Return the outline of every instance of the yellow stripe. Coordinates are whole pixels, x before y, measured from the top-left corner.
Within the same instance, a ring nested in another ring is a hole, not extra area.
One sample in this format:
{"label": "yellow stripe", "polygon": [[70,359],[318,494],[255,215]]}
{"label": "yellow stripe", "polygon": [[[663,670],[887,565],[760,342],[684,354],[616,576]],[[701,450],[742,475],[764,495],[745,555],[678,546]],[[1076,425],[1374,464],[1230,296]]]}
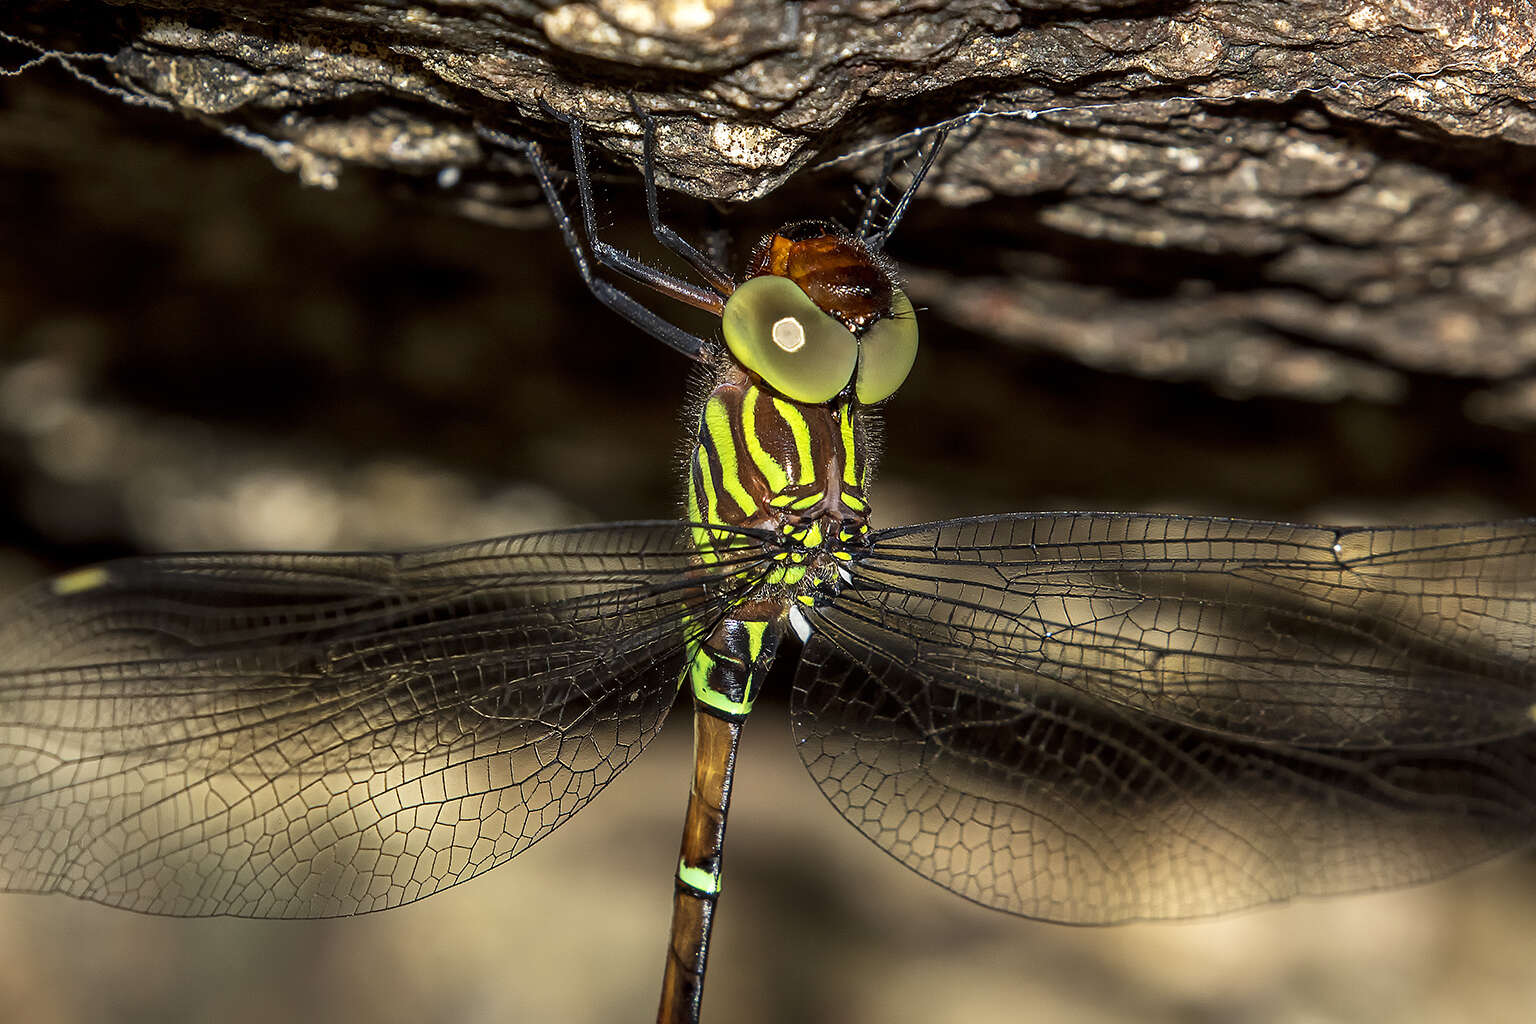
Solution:
{"label": "yellow stripe", "polygon": [[853,412],[851,403],[841,407],[839,416],[840,434],[843,447],[843,479],[845,484],[851,487],[857,487],[859,483],[856,470],[856,457],[854,433],[852,421]]}
{"label": "yellow stripe", "polygon": [[741,621],[741,625],[747,635],[748,641],[748,648],[751,664],[755,667],[761,656],[765,635],[769,625],[767,621]]}
{"label": "yellow stripe", "polygon": [[818,491],[790,501],[790,507],[797,511],[802,511],[810,508],[821,502],[825,496],[823,492]]}
{"label": "yellow stripe", "polygon": [[110,571],[101,565],[74,571],[61,576],[52,581],[51,588],[56,595],[67,596],[101,588],[111,581]]}
{"label": "yellow stripe", "polygon": [[690,679],[690,688],[692,692],[697,693],[708,686],[709,671],[714,659],[706,652],[701,649],[696,649],[690,659],[687,669],[687,673]]}
{"label": "yellow stripe", "polygon": [[[705,634],[701,631],[694,636],[694,630],[697,623],[693,615],[685,612],[683,619],[685,641],[686,661],[679,675],[678,684],[679,691],[691,681],[694,662],[698,657]],[[702,531],[695,530],[696,534]]]}
{"label": "yellow stripe", "polygon": [[[701,446],[696,449],[694,462],[698,481],[690,496],[690,514],[705,523],[719,523],[718,512],[716,504],[717,494],[713,484],[707,452]],[[693,527],[694,546],[706,564],[713,564],[719,562],[719,556],[714,550],[714,537],[706,527]],[[699,509],[699,498],[702,494],[704,507]]]}
{"label": "yellow stripe", "polygon": [[688,888],[705,896],[717,896],[720,891],[720,879],[717,872],[708,869],[692,867],[680,858],[678,873],[678,879]]}
{"label": "yellow stripe", "polygon": [[[749,699],[738,702],[732,700],[711,685],[712,670],[717,660],[701,647],[689,663],[688,672],[690,676],[692,693],[698,702],[728,714],[746,716],[752,709],[753,700]],[[752,692],[749,679],[748,693]]]}
{"label": "yellow stripe", "polygon": [[705,429],[721,467],[721,485],[740,509],[745,518],[757,513],[757,504],[745,489],[740,476],[741,466],[730,425],[730,419],[723,400],[716,396],[710,399],[706,405],[704,417]]}
{"label": "yellow stripe", "polygon": [[786,565],[776,567],[764,575],[764,582],[768,585],[796,586],[805,576],[808,570],[802,565]]}
{"label": "yellow stripe", "polygon": [[[700,495],[701,491],[708,497],[710,493],[708,481],[708,466],[706,453],[700,448],[695,451],[692,469],[688,476],[687,517],[690,522],[696,524],[712,521],[700,506]],[[692,543],[704,564],[716,564],[720,557],[713,549],[713,539],[708,529],[695,524],[691,529]]]}
{"label": "yellow stripe", "polygon": [[[703,500],[702,521],[709,523],[718,523],[718,493],[715,487],[707,453],[701,445],[695,452],[695,465],[699,475],[698,494]],[[694,504],[698,503],[697,496]]]}
{"label": "yellow stripe", "polygon": [[742,429],[749,457],[764,478],[770,490],[778,494],[788,486],[788,477],[782,466],[765,451],[757,434],[756,411],[762,392],[754,386],[749,386],[743,397]]}
{"label": "yellow stripe", "polygon": [[699,460],[703,458],[703,452],[696,451],[694,462],[694,471],[690,472],[686,512],[688,520],[695,523],[704,521],[702,511],[699,504],[699,490],[700,486],[698,470]]}
{"label": "yellow stripe", "polygon": [[717,564],[720,559],[714,548],[714,539],[707,527],[692,527],[692,539],[694,547],[702,562],[706,564]]}
{"label": "yellow stripe", "polygon": [[789,403],[775,397],[772,399],[774,406],[789,426],[796,446],[798,473],[796,483],[802,485],[813,483],[815,476],[811,456],[811,438],[809,428],[799,410]]}

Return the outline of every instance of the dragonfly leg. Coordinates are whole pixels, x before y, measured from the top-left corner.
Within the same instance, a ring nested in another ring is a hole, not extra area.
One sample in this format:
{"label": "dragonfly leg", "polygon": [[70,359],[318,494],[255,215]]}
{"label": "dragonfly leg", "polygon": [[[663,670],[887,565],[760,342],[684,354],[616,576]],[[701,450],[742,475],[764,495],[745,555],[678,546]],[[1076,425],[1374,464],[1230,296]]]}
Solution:
{"label": "dragonfly leg", "polygon": [[631,296],[595,274],[558,192],[550,167],[539,145],[531,140],[519,139],[481,125],[476,125],[477,133],[489,142],[523,153],[531,166],[567,248],[571,254],[581,278],[595,298],[643,331],[672,348],[693,359],[700,360],[706,345],[705,340],[678,327],[644,306]]}
{"label": "dragonfly leg", "polygon": [[735,282],[719,260],[703,252],[688,242],[661,221],[655,176],[657,131],[654,119],[640,105],[632,93],[629,97],[630,106],[643,131],[643,178],[647,204],[647,211],[652,233],[659,242],[687,262],[718,291],[726,296],[735,290]]}
{"label": "dragonfly leg", "polygon": [[920,164],[893,206],[890,214],[879,230],[874,230],[875,208],[878,204],[893,168],[894,161],[889,155],[883,160],[881,176],[867,199],[859,224],[858,235],[873,250],[881,250],[902,219],[944,144],[951,129],[947,126],[935,130],[925,150],[919,145]]}
{"label": "dragonfly leg", "polygon": [[887,147],[882,156],[882,168],[874,183],[870,188],[864,203],[856,230],[856,236],[862,239],[870,237],[877,212],[886,187],[890,180],[894,169],[895,150]]}
{"label": "dragonfly leg", "polygon": [[[718,315],[723,312],[725,295],[735,286],[719,267],[704,275],[710,279],[711,287],[701,287],[628,255],[600,238],[596,227],[596,206],[586,152],[583,126],[580,119],[540,103],[545,113],[568,126],[581,211],[588,244],[600,264],[666,296]],[[654,191],[653,158],[648,144],[645,174],[649,212],[654,233],[659,226],[667,235],[657,234],[658,239],[672,249],[672,239],[702,261],[706,258],[669,229],[660,226]],[[731,286],[723,292],[716,282],[717,276]]]}

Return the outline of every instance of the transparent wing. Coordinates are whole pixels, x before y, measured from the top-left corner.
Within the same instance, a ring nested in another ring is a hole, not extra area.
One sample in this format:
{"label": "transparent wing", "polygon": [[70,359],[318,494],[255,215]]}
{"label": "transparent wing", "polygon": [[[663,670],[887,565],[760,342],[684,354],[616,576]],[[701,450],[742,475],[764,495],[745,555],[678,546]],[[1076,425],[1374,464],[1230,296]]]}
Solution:
{"label": "transparent wing", "polygon": [[122,561],[72,574],[22,594],[0,610],[0,884],[12,891],[59,892],[124,908],[176,915],[325,916],[381,909],[420,898],[502,863],[536,842],[588,802],[658,731],[676,693],[686,639],[760,550],[752,538],[708,570],[694,566],[681,526],[630,524],[543,533],[401,555],[307,554],[181,555]]}
{"label": "transparent wing", "polygon": [[1532,841],[1536,833],[1536,521],[1433,527],[1345,530],[1173,516],[1027,515],[962,520],[880,533],[840,598],[818,612],[791,701],[795,733],[806,765],[829,799],[861,831],[917,872],[973,900],[1021,915],[1081,923],[1199,916],[1286,898],[1383,888],[1430,879]]}

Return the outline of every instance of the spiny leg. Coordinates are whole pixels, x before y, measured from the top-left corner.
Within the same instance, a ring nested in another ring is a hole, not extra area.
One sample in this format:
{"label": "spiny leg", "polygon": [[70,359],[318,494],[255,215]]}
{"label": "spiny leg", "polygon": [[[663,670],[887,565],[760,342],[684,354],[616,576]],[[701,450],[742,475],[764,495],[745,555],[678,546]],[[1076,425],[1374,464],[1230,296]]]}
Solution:
{"label": "spiny leg", "polygon": [[514,138],[502,132],[476,124],[479,136],[497,145],[520,152],[528,159],[565,243],[573,258],[581,278],[595,298],[653,337],[692,359],[699,360],[706,346],[705,340],[672,324],[618,288],[596,276],[561,200],[548,164],[537,142]]}
{"label": "spiny leg", "polygon": [[875,182],[871,187],[866,197],[856,231],[856,237],[863,239],[869,236],[879,204],[884,194],[884,190],[894,171],[895,150],[887,147],[882,154],[882,166]]}
{"label": "spiny leg", "polygon": [[671,251],[686,261],[721,293],[728,295],[735,290],[735,281],[719,262],[689,243],[661,221],[655,176],[657,135],[655,121],[638,103],[632,93],[629,98],[631,108],[642,128],[643,152],[643,176],[649,222],[654,237]]}
{"label": "spiny leg", "polygon": [[[874,218],[873,207],[883,191],[884,183],[891,171],[893,165],[890,159],[884,160],[880,184],[872,194],[861,219],[859,235],[872,250],[881,250],[902,219],[931,167],[949,134],[950,128],[946,125],[935,132],[926,152],[922,154],[921,163],[895,204],[883,227],[870,234],[865,234],[866,227],[871,226]],[[870,223],[866,225],[866,217]]]}
{"label": "spiny leg", "polygon": [[[719,315],[724,311],[724,296],[713,287],[701,287],[637,260],[601,239],[597,234],[595,203],[586,153],[583,128],[578,118],[558,112],[541,101],[540,105],[546,114],[566,124],[569,130],[580,205],[588,243],[594,256],[600,264],[674,299]],[[648,194],[648,205],[654,200]]]}

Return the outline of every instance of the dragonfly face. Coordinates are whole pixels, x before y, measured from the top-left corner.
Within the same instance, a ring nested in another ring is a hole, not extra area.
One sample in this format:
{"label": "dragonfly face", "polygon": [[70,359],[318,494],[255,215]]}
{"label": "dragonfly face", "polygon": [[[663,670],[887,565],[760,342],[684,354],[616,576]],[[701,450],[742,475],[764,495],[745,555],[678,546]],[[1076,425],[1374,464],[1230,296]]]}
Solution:
{"label": "dragonfly face", "polygon": [[[506,139],[533,158],[593,294],[711,374],[694,433],[687,522],[605,524],[410,553],[186,555],[130,560],[77,572],[14,597],[0,612],[0,877],[8,890],[58,893],[161,914],[300,918],[380,910],[424,897],[510,860],[568,820],[644,749],[685,686],[693,705],[696,748],[688,816],[677,864],[661,1018],[698,1019],[738,737],[756,695],[783,669],[797,749],[816,784],[853,827],[912,870],[969,899],[1011,913],[1077,924],[1192,917],[1290,898],[1413,884],[1530,844],[1536,832],[1536,524],[1529,520],[1417,527],[1343,528],[1142,514],[1016,514],[875,530],[868,522],[872,440],[865,410],[900,387],[917,341],[909,306],[878,252],[890,228],[867,215],[846,236],[819,224],[789,226],[760,245],[741,283],[656,222],[657,237],[698,271],[703,287],[662,274],[593,238],[589,180],[578,172],[589,245],[580,245],[535,147]],[[723,349],[656,316],[596,273],[601,268],[722,316]]]}

